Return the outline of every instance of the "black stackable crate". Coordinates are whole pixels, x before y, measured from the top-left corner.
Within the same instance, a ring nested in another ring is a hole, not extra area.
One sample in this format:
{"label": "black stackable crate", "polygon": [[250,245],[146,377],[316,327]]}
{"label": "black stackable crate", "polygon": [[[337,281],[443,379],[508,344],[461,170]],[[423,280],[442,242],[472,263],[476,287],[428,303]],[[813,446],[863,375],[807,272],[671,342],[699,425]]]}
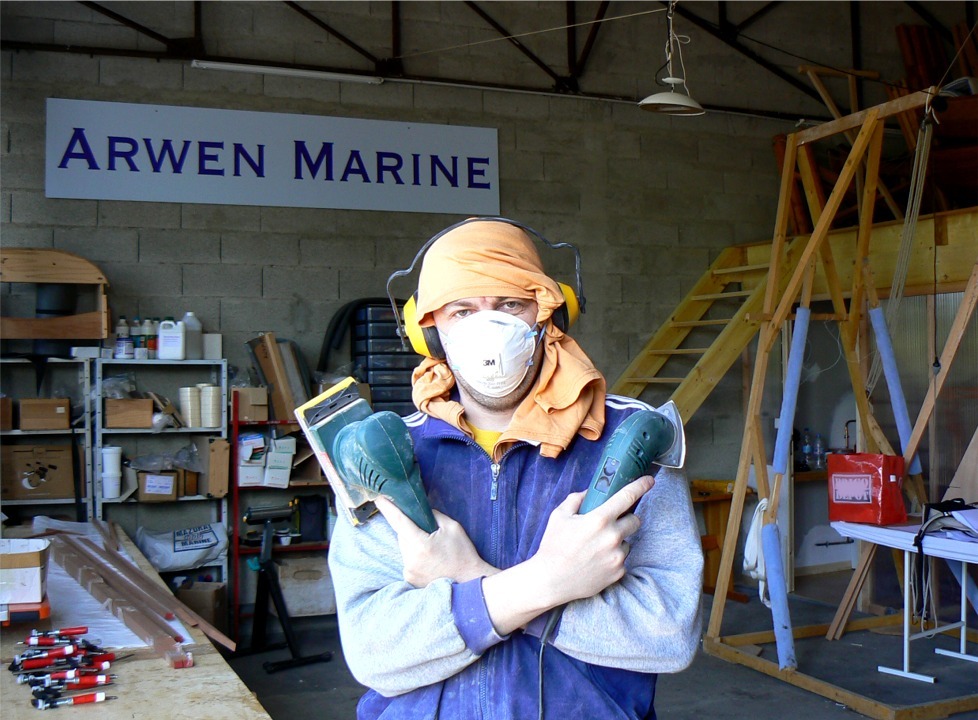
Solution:
{"label": "black stackable crate", "polygon": [[351,355],[358,378],[370,385],[373,410],[378,411],[389,410],[403,416],[416,410],[411,398],[411,377],[414,369],[423,359],[409,347],[405,350],[398,334],[398,324],[390,304],[366,304],[356,311],[351,328]]}

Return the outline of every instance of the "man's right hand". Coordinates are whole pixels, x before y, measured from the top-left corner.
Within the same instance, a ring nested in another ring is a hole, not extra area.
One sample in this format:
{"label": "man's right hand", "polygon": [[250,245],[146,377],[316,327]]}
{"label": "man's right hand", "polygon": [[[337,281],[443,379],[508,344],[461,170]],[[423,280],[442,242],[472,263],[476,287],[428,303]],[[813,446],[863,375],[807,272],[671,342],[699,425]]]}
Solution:
{"label": "man's right hand", "polygon": [[574,600],[593,596],[621,579],[625,573],[625,563],[629,550],[626,539],[639,530],[642,521],[629,511],[654,484],[653,476],[644,476],[625,486],[602,504],[587,514],[577,514],[586,493],[573,493],[552,512],[539,548],[530,562],[538,562],[553,594],[555,606]]}

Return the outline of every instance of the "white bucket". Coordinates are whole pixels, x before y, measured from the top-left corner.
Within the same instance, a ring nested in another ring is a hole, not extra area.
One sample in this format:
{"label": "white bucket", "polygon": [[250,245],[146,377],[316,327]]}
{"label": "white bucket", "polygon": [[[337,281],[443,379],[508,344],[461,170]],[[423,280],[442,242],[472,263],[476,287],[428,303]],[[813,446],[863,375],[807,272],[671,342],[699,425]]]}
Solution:
{"label": "white bucket", "polygon": [[104,475],[121,475],[122,448],[117,446],[106,446],[102,448],[102,471]]}
{"label": "white bucket", "polygon": [[119,497],[121,493],[121,474],[102,474],[102,497],[105,499],[114,499]]}

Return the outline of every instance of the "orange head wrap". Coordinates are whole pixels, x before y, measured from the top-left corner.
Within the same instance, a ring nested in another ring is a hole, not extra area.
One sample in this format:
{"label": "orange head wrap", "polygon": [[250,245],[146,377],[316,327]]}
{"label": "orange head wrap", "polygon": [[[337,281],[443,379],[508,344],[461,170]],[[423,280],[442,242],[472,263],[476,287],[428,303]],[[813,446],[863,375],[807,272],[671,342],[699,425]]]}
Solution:
{"label": "orange head wrap", "polygon": [[530,237],[519,227],[502,221],[487,220],[468,222],[453,229],[435,241],[426,253],[420,274],[417,304],[418,323],[423,327],[434,326],[432,313],[450,302],[469,297],[515,297],[535,300],[538,306],[537,323],[543,324],[564,301],[559,285],[545,274],[539,255]]}
{"label": "orange head wrap", "polygon": [[[539,444],[541,454],[554,458],[579,434],[593,440],[600,436],[604,425],[605,379],[574,340],[547,321],[564,300],[558,284],[546,275],[538,253],[530,237],[519,227],[500,220],[471,221],[454,228],[436,240],[426,252],[420,273],[417,300],[418,325],[429,327],[434,325],[432,313],[450,302],[471,297],[511,297],[533,299],[538,304],[537,323],[544,327],[544,353],[536,384],[516,410],[507,430],[502,433],[493,454],[497,460],[508,445],[521,440]],[[464,408],[449,397],[455,383],[454,376],[444,360],[426,358],[413,372],[413,400],[423,412],[442,419],[471,434],[471,430],[463,419]]]}

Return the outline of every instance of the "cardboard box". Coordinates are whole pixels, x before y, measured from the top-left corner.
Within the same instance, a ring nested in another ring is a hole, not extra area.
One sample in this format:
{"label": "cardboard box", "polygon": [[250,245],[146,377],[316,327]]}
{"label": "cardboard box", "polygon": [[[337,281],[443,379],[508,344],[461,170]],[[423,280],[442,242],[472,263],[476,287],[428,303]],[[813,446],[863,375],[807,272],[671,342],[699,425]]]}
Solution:
{"label": "cardboard box", "polygon": [[178,496],[177,471],[149,472],[139,471],[138,476],[138,484],[137,499],[141,502],[162,502],[175,501]]}
{"label": "cardboard box", "polygon": [[105,399],[105,406],[104,427],[109,428],[151,428],[154,409],[153,399]]}
{"label": "cardboard box", "polygon": [[299,617],[332,614],[336,614],[336,601],[333,583],[328,569],[326,552],[317,553],[291,553],[276,560],[280,584],[291,617]]}
{"label": "cardboard box", "polygon": [[213,498],[225,497],[228,493],[229,484],[230,450],[230,443],[221,437],[210,441],[209,446],[207,470],[201,493]]}
{"label": "cardboard box", "polygon": [[40,603],[45,597],[49,549],[50,541],[42,539],[0,539],[0,604],[33,603]]}
{"label": "cardboard box", "polygon": [[264,477],[264,467],[255,465],[239,465],[237,469],[237,483],[238,487],[261,487]]}
{"label": "cardboard box", "polygon": [[66,430],[70,428],[70,401],[66,398],[54,398],[52,399],[27,399],[19,401],[19,430]]}
{"label": "cardboard box", "polygon": [[13,429],[13,402],[11,398],[7,397],[2,397],[0,400],[0,431],[7,431]]}
{"label": "cardboard box", "polygon": [[292,469],[292,460],[293,454],[286,452],[273,452],[266,453],[266,462],[262,481],[262,485],[266,487],[285,488],[289,487],[289,480]]}
{"label": "cardboard box", "polygon": [[243,421],[250,421],[263,422],[268,420],[268,406],[269,400],[267,387],[258,387],[256,388],[232,388],[232,394],[237,397],[238,406],[238,420]]}
{"label": "cardboard box", "polygon": [[239,465],[253,465],[259,467],[265,466],[265,456],[267,448],[265,436],[260,433],[248,433],[240,435],[238,439],[237,456]]}
{"label": "cardboard box", "polygon": [[183,585],[177,589],[175,595],[181,602],[210,624],[223,632],[227,630],[227,591],[226,584],[222,582],[192,581]]}
{"label": "cardboard box", "polygon": [[62,446],[4,445],[0,451],[0,498],[7,500],[21,500],[74,498],[74,487],[71,446]]}

